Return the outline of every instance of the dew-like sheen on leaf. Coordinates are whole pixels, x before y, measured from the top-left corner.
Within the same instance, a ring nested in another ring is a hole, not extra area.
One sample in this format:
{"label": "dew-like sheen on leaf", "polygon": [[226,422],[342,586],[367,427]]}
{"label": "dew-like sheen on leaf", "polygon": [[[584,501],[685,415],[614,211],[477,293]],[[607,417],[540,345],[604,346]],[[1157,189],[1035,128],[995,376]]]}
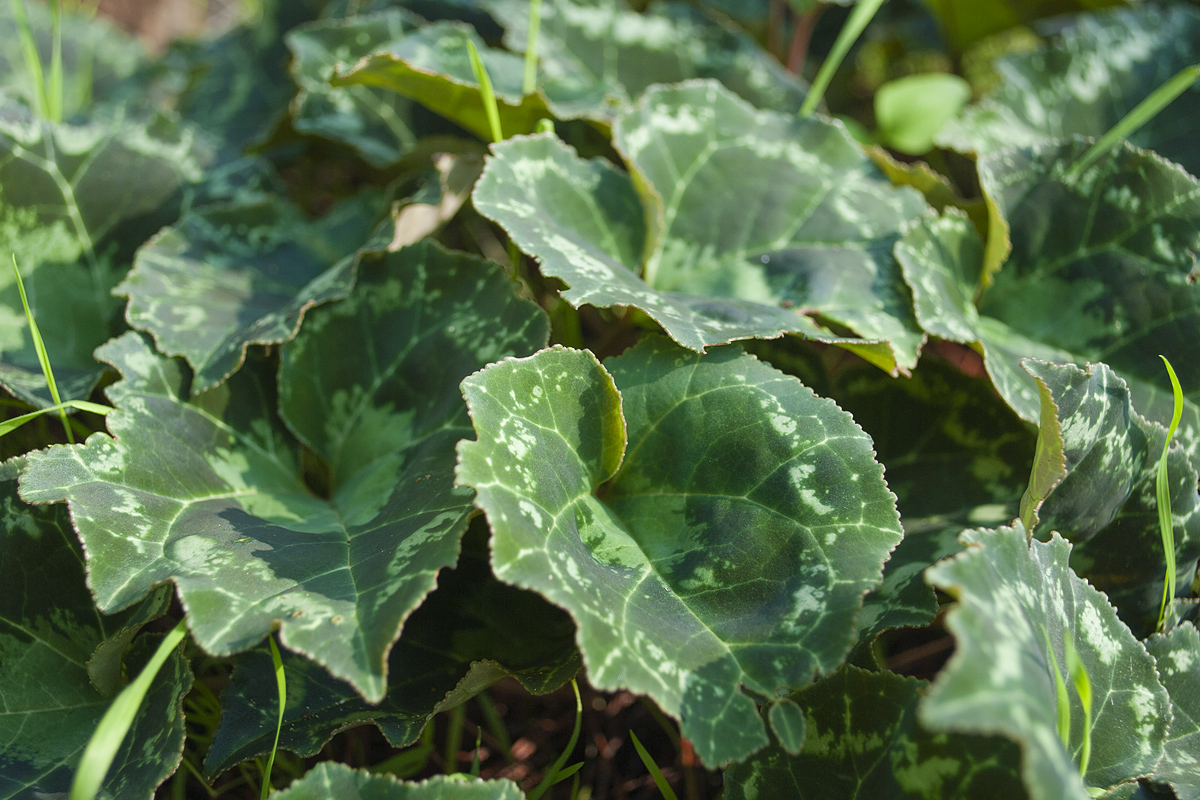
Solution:
{"label": "dew-like sheen on leaf", "polygon": [[454,444],[471,429],[457,386],[466,373],[505,355],[530,352],[545,342],[547,323],[540,309],[517,297],[499,267],[424,242],[364,267],[357,289],[347,300],[315,310],[296,339],[282,347],[279,410],[298,435],[327,460],[331,477],[326,500],[303,483],[297,444],[276,416],[273,377],[264,364],[248,365],[216,389],[184,402],[182,365],[156,354],[132,332],[106,345],[101,352],[125,377],[108,392],[117,409],[106,419],[114,438],[97,433],[82,446],[54,446],[33,456],[22,481],[23,497],[32,502],[68,501],[89,558],[89,582],[102,610],[126,608],[156,583],[174,580],[196,642],[215,655],[249,649],[278,624],[282,644],[319,662],[375,702],[386,690],[386,657],[405,619],[431,589],[438,569],[455,562],[471,508],[471,492],[453,486]]}
{"label": "dew-like sheen on leaf", "polygon": [[[1071,545],[1055,533],[1049,542],[1029,541],[1019,521],[1014,527],[963,532],[966,551],[926,570],[927,580],[960,601],[947,617],[947,626],[956,638],[956,653],[941,672],[920,709],[921,722],[931,729],[1000,734],[1017,742],[1022,749],[1022,775],[1032,800],[1088,800],[1087,786],[1103,789],[1150,772],[1161,758],[1170,720],[1170,702],[1147,651],[1118,617],[1104,595],[1074,574],[1068,565]],[[1057,729],[1055,665],[1063,681],[1070,687],[1065,647],[1068,639],[1087,670],[1093,695],[1092,720],[1086,720],[1077,692],[1069,688],[1070,748],[1063,747]],[[1084,725],[1091,727],[1091,758],[1086,776],[1080,777],[1079,763]]]}
{"label": "dew-like sheen on leaf", "polygon": [[894,497],[886,488],[869,439],[847,414],[790,378],[730,346],[703,356],[652,337],[601,367],[590,353],[560,348],[490,366],[462,384],[480,441],[461,443],[458,480],[475,488],[492,527],[493,568],[500,579],[538,591],[573,614],[590,681],[598,687],[647,693],[675,718],[706,764],[721,765],[743,758],[767,744],[766,730],[746,689],[769,698],[794,689],[840,664],[853,640],[863,594],[879,581],[883,561],[901,537]]}

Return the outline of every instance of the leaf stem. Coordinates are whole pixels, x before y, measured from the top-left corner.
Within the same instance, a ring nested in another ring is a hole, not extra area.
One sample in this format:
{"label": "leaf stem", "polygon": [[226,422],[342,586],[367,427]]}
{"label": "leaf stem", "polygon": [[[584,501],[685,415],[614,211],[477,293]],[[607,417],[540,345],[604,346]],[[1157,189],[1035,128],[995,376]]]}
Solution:
{"label": "leaf stem", "polygon": [[479,85],[483,103],[493,141],[498,143],[504,140],[499,116],[497,103],[493,87],[485,66],[482,62],[474,42],[468,39],[467,44],[469,58],[476,80]]}
{"label": "leaf stem", "polygon": [[50,4],[52,39],[52,47],[49,78],[46,92],[47,98],[48,118],[55,123],[61,123],[63,118],[63,104],[64,98],[62,52],[62,19],[61,0],[50,0]]}
{"label": "leaf stem", "polygon": [[540,30],[540,20],[541,0],[530,0],[530,4],[527,41],[525,54],[523,84],[523,95],[531,95],[536,89],[538,54],[537,56]]}
{"label": "leaf stem", "polygon": [[816,109],[834,74],[853,45],[885,0],[861,0],[854,8],[838,36],[833,48],[821,67],[799,111],[801,117],[809,117]]}
{"label": "leaf stem", "polygon": [[155,678],[171,653],[183,640],[186,635],[185,622],[181,620],[163,639],[152,657],[136,678],[119,693],[102,718],[85,749],[71,786],[69,800],[94,800],[126,735],[131,727],[139,709]]}
{"label": "leaf stem", "polygon": [[273,636],[267,636],[275,672],[279,705],[277,724],[274,740],[263,775],[260,796],[260,800],[266,800],[271,788],[271,775],[279,742],[286,703],[287,694],[285,673],[281,657]]}
{"label": "leaf stem", "polygon": [[1066,175],[1068,179],[1077,178],[1080,174],[1115,147],[1120,140],[1127,138],[1149,121],[1200,78],[1200,63],[1183,69],[1160,86],[1133,109],[1088,149],[1081,158],[1068,169]]}
{"label": "leaf stem", "polygon": [[577,681],[572,679],[571,684],[575,696],[576,718],[572,734],[566,747],[546,773],[539,785],[527,795],[527,800],[538,800],[555,783],[558,775],[575,748],[581,728],[582,718],[582,703]]}

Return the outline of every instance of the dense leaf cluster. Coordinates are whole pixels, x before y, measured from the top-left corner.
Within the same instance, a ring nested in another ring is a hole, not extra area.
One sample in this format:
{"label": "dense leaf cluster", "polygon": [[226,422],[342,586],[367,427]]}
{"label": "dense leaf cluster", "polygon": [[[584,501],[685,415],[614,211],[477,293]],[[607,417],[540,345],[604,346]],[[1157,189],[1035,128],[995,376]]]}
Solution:
{"label": "dense leaf cluster", "polygon": [[[430,722],[506,677],[541,695],[582,674],[595,690],[635,692],[662,711],[730,798],[1200,798],[1200,643],[1195,626],[1200,541],[1200,192],[1196,89],[1084,169],[1088,147],[1169,77],[1200,60],[1200,8],[1168,1],[1089,11],[1097,3],[940,0],[887,3],[815,116],[796,115],[807,90],[796,53],[818,64],[849,10],[817,3],[544,0],[536,26],[527,0],[276,0],[242,26],[150,56],[103,22],[68,14],[62,26],[62,122],[43,116],[14,13],[0,6],[0,258],[15,260],[63,399],[109,403],[108,416],[45,417],[4,439],[0,505],[0,798],[65,797],[85,743],[115,694],[147,662],[165,627],[184,619],[189,639],[168,658],[104,781],[102,797],[150,799],[167,779],[210,781],[271,750],[279,712],[266,637],[278,636],[288,685],[279,746],[312,758],[340,731],[371,722],[392,746],[428,757]],[[517,798],[538,783],[450,776],[418,783],[323,762],[278,794],[282,798]],[[54,405],[17,286],[0,267],[0,385],[9,417]],[[1155,483],[1164,457],[1177,592],[1160,627],[1165,564]],[[28,23],[47,63],[54,50],[50,11],[32,3]],[[1158,355],[1173,362],[1183,388],[1183,421],[1171,442],[1172,387]],[[954,655],[914,669],[928,645]],[[482,88],[469,54],[476,51],[494,89]]]}

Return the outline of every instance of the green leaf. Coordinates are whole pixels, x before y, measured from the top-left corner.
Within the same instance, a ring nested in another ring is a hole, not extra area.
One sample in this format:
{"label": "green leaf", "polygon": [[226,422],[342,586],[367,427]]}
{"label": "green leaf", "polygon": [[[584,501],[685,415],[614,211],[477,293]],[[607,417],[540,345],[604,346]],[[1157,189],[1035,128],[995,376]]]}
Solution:
{"label": "green leaf", "polygon": [[[994,65],[1001,78],[996,92],[942,129],[937,143],[966,152],[990,153],[1011,146],[1029,146],[1049,138],[1068,138],[1075,135],[1100,137],[1157,88],[1182,69],[1200,61],[1200,10],[1181,4],[1163,6],[1150,4],[1133,8],[1119,8],[1092,15],[1080,15],[1059,35],[1031,52],[1005,56]],[[1200,110],[1200,92],[1186,92],[1130,138],[1132,142],[1179,163],[1194,174],[1200,169],[1200,151],[1191,132],[1190,122]]]}
{"label": "green leaf", "polygon": [[[199,176],[199,166],[191,135],[162,121],[149,125],[116,120],[79,125],[51,125],[10,106],[0,113],[0,252],[14,254],[21,269],[32,312],[37,320],[63,399],[86,399],[103,371],[91,352],[120,330],[115,320],[119,303],[110,292],[127,267],[134,248],[158,228],[174,220],[182,184]],[[41,408],[53,404],[22,309],[14,275],[0,273],[0,384],[24,401]]]}
{"label": "green leaf", "polygon": [[941,73],[926,73],[900,78],[881,85],[876,92],[874,99],[875,116],[880,136],[888,146],[903,153],[918,155],[925,153],[933,147],[935,136],[945,123],[956,115],[971,97],[971,90],[966,81],[956,75]]}
{"label": "green leaf", "polygon": [[326,762],[319,764],[287,789],[275,795],[280,800],[327,800],[334,797],[340,800],[521,800],[524,796],[516,784],[508,780],[459,780],[457,776],[437,776],[418,783],[402,782],[389,775],[379,775],[360,770],[354,770],[343,764]]}
{"label": "green leaf", "polygon": [[806,731],[806,720],[802,708],[790,698],[786,697],[777,699],[770,707],[768,717],[771,730],[782,749],[790,755],[799,755],[802,749]]}
{"label": "green leaf", "polygon": [[[931,584],[959,598],[946,622],[956,639],[956,653],[935,682],[920,710],[922,723],[934,730],[996,733],[1012,739],[1022,748],[1022,775],[1031,798],[1090,798],[1086,786],[1103,789],[1150,772],[1161,758],[1170,718],[1169,700],[1148,653],[1119,618],[1103,594],[1075,575],[1068,565],[1071,545],[1055,533],[1049,542],[1029,541],[1019,521],[1015,527],[964,532],[965,552],[933,566],[925,574]],[[1067,664],[1064,642],[1070,640],[1089,676],[1097,712],[1086,720],[1077,694],[1071,693],[1071,746],[1065,749],[1057,734],[1054,665]],[[1092,750],[1088,773],[1080,779],[1078,760],[1085,725],[1091,729]]]}
{"label": "green leaf", "polygon": [[316,22],[302,26],[288,33],[285,40],[292,55],[291,72],[301,91],[292,104],[293,128],[302,133],[321,136],[353,146],[372,166],[381,167],[393,164],[414,148],[421,133],[414,124],[412,101],[395,93],[364,86],[332,87],[329,82],[339,69],[388,46],[416,28],[418,19],[402,9],[388,9],[377,13]]}
{"label": "green leaf", "polygon": [[701,356],[652,337],[601,367],[590,353],[559,348],[490,366],[462,384],[480,441],[460,443],[459,480],[475,488],[493,531],[493,568],[501,579],[540,592],[575,617],[580,645],[593,686],[647,693],[668,713],[681,720],[682,732],[705,762],[714,766],[743,758],[766,744],[766,732],[749,693],[775,697],[838,665],[851,644],[863,593],[878,582],[884,559],[900,538],[898,517],[865,433],[838,407],[734,347]]}
{"label": "green leaf", "polygon": [[[0,505],[0,598],[0,683],[4,688],[4,714],[0,715],[0,797],[37,797],[67,793],[83,748],[119,686],[123,669],[134,675],[153,648],[146,637],[139,639],[124,668],[121,661],[140,626],[165,611],[170,595],[160,589],[144,602],[112,616],[98,614],[84,582],[84,560],[65,507],[29,507],[16,497],[15,476],[22,462],[5,464]],[[151,690],[145,711],[124,742],[104,785],[104,797],[149,799],[155,789],[177,767],[183,739],[182,699],[193,681],[185,659],[175,653]]]}
{"label": "green leaf", "polygon": [[[497,145],[474,194],[477,209],[501,224],[522,248],[540,260],[543,273],[563,279],[570,288],[562,294],[572,305],[631,306],[643,310],[680,344],[695,350],[747,337],[771,338],[789,331],[850,346],[891,372],[912,368],[922,337],[913,318],[909,292],[889,251],[902,223],[921,212],[924,203],[909,189],[892,189],[840,125],[754,110],[712,82],[654,89],[614,128],[614,141],[634,172],[633,180],[600,161],[584,162],[548,136],[519,139]],[[806,313],[851,329],[865,340],[840,336],[814,322]],[[638,186],[650,211],[644,211],[633,186]]]}
{"label": "green leaf", "polygon": [[186,358],[194,373],[192,392],[202,392],[220,383],[240,367],[250,344],[277,344],[294,338],[308,308],[347,296],[354,279],[356,250],[365,244],[385,206],[381,198],[369,192],[345,201],[319,220],[309,220],[294,205],[278,199],[256,199],[247,202],[209,206],[187,215],[138,250],[133,269],[114,292],[130,297],[125,316],[132,327],[152,333],[161,352]]}
{"label": "green leaf", "polygon": [[948,41],[959,51],[974,43],[991,35],[1034,22],[1043,17],[1094,9],[1117,4],[1121,0],[1059,0],[1049,3],[1038,0],[926,0],[928,5]]}
{"label": "green leaf", "polygon": [[[1090,365],[1086,371],[1069,365],[1058,366],[1030,360],[1024,366],[1038,381],[1043,393],[1043,427],[1039,434],[1039,450],[1062,452],[1061,466],[1035,470],[1023,506],[1023,519],[1037,521],[1034,533],[1044,540],[1053,529],[1075,543],[1070,563],[1075,571],[1107,595],[1127,625],[1142,636],[1156,629],[1162,593],[1165,558],[1157,510],[1157,467],[1167,432],[1135,412],[1125,382],[1104,365]],[[1174,446],[1168,453],[1169,518],[1174,529],[1178,583],[1187,588],[1200,558],[1200,496],[1197,492],[1197,474],[1182,449]],[[1135,561],[1127,558],[1131,548],[1145,555]]]}
{"label": "green leaf", "polygon": [[1168,784],[1180,800],[1195,800],[1200,797],[1200,772],[1197,768],[1200,763],[1200,637],[1192,624],[1184,623],[1166,634],[1152,636],[1146,642],[1146,647],[1156,661],[1161,679],[1169,694],[1173,713],[1163,760],[1150,778],[1154,782]]}
{"label": "green leaf", "polygon": [[846,667],[791,696],[807,725],[801,752],[791,756],[776,744],[726,771],[725,788],[730,800],[769,798],[873,800],[880,798],[944,800],[989,797],[1021,798],[1025,796],[1017,773],[1018,749],[1000,738],[956,734],[946,735],[928,731],[918,721],[917,707],[927,683],[913,678]]}
{"label": "green leaf", "polygon": [[[349,686],[309,660],[284,654],[289,691],[280,746],[305,757],[315,756],[336,732],[369,722],[376,724],[395,748],[413,744],[435,713],[464,702],[501,677],[514,677],[529,691],[540,695],[560,687],[579,670],[571,618],[536,595],[499,583],[491,573],[485,543],[481,541],[478,555],[468,546],[454,569],[441,572],[438,587],[410,617],[389,656],[387,694],[379,705],[368,704]],[[275,712],[269,701],[274,690],[271,659],[261,646],[238,657],[230,687],[223,694],[224,713],[205,762],[205,773],[213,777],[242,761],[270,751]]]}
{"label": "green leaf", "polygon": [[545,341],[547,324],[539,309],[516,297],[499,268],[425,243],[390,255],[364,269],[349,299],[313,311],[298,337],[281,348],[279,411],[297,435],[324,459],[330,482],[313,477],[316,493],[303,483],[297,446],[276,417],[271,364],[249,364],[222,386],[187,401],[180,396],[185,379],[180,363],[158,356],[137,336],[129,333],[100,350],[125,378],[107,391],[117,409],[106,418],[113,437],[95,435],[82,447],[54,447],[35,454],[22,481],[23,497],[38,502],[68,501],[89,558],[89,580],[102,610],[125,608],[154,585],[172,579],[186,608],[192,637],[207,651],[220,656],[253,647],[277,624],[283,646],[314,659],[376,703],[386,690],[386,656],[405,619],[431,589],[438,569],[455,562],[471,505],[470,491],[452,487],[455,442],[471,430],[457,387],[464,375],[504,355],[531,351]]}

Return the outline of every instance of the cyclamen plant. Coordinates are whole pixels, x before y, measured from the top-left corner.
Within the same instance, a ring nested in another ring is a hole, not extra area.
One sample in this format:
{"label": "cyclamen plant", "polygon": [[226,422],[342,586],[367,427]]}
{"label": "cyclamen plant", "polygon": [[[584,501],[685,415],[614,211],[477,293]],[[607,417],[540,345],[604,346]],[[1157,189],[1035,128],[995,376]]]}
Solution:
{"label": "cyclamen plant", "polygon": [[[1200,9],[1182,0],[1087,11],[1094,3],[1060,2],[1051,21],[1007,0],[864,3],[580,0],[307,0],[265,3],[239,27],[150,56],[84,8],[13,0],[0,22],[0,254],[15,264],[0,276],[0,384],[6,392],[0,472],[0,798],[91,797],[479,798],[685,795],[690,798],[1200,798],[1200,637],[1195,626],[1200,555],[1199,151],[1195,137]],[[530,754],[532,724],[498,708],[492,686],[567,701],[561,737]],[[633,781],[613,782],[616,743],[628,738]],[[627,727],[602,735],[597,714]],[[369,722],[379,735],[346,739]]]}

